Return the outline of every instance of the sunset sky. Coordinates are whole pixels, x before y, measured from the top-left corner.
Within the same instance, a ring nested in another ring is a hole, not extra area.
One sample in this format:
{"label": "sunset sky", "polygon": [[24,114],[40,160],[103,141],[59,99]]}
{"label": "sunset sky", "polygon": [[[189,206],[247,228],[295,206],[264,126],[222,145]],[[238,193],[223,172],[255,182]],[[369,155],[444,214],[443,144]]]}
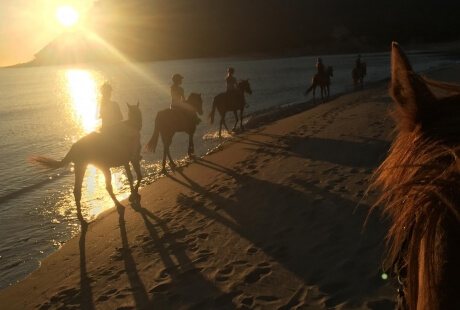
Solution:
{"label": "sunset sky", "polygon": [[34,55],[66,29],[64,25],[57,20],[56,15],[57,9],[62,6],[72,6],[80,15],[80,21],[83,19],[85,14],[93,5],[94,0],[80,0],[76,1],[68,0],[15,0],[13,1],[0,1],[0,67],[12,65],[27,62],[33,59]]}

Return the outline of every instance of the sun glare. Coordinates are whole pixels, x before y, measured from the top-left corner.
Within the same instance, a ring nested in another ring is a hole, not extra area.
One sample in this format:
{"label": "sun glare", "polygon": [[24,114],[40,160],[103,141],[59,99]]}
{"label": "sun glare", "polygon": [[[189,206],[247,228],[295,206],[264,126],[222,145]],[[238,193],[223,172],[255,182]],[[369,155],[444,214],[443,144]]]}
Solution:
{"label": "sun glare", "polygon": [[97,114],[97,97],[98,91],[95,77],[90,72],[83,70],[70,70],[66,72],[67,86],[71,101],[73,104],[73,108],[76,112],[75,117],[75,122],[80,123],[84,134],[86,134],[96,129],[98,125]]}
{"label": "sun glare", "polygon": [[61,24],[66,27],[69,27],[75,25],[79,19],[79,14],[73,7],[69,6],[61,6],[57,8],[56,13],[56,18],[59,22]]}

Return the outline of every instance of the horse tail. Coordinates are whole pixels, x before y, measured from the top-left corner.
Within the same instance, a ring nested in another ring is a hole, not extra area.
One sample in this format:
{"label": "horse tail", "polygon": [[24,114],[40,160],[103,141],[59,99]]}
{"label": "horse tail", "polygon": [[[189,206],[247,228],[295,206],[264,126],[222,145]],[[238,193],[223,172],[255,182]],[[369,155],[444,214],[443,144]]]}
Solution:
{"label": "horse tail", "polygon": [[52,170],[64,167],[72,162],[73,145],[72,147],[65,157],[60,161],[54,159],[39,155],[35,155],[29,156],[27,160],[31,163],[45,169],[52,169]]}
{"label": "horse tail", "polygon": [[160,113],[157,113],[157,115],[155,119],[155,125],[153,134],[149,141],[145,147],[146,150],[153,153],[155,152],[158,142],[160,130],[160,119],[159,117]]}
{"label": "horse tail", "polygon": [[305,96],[308,96],[310,92],[311,92],[314,87],[314,83],[312,83],[312,84],[305,92]]}
{"label": "horse tail", "polygon": [[212,108],[207,118],[209,119],[210,117],[210,124],[213,124],[214,120],[215,111],[217,106],[217,104],[216,97],[218,96],[214,97],[213,101]]}

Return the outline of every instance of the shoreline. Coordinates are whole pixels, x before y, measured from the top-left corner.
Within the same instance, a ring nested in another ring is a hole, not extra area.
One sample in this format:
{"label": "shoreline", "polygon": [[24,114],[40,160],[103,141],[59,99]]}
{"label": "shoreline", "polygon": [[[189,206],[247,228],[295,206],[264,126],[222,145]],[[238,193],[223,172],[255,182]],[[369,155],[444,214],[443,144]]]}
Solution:
{"label": "shoreline", "polygon": [[[367,101],[368,95],[378,93],[380,97],[386,96],[386,85],[380,82],[379,87],[336,97],[330,101],[247,131],[224,143],[219,150],[141,189],[141,207],[136,209],[122,202],[127,207],[122,217],[113,209],[106,211],[90,224],[88,230],[72,238],[59,250],[42,261],[40,268],[23,280],[1,291],[0,300],[4,304],[12,303],[10,308],[48,307],[53,308],[64,305],[89,306],[115,308],[123,305],[138,308],[144,306],[175,308],[177,304],[192,305],[202,309],[240,304],[264,305],[269,308],[288,303],[295,294],[323,296],[316,301],[322,305],[346,302],[353,294],[344,292],[347,298],[335,294],[345,288],[341,285],[329,283],[321,273],[331,274],[321,262],[333,263],[337,256],[334,252],[344,255],[349,247],[357,249],[354,241],[344,248],[339,242],[330,248],[320,242],[325,236],[331,242],[342,234],[342,216],[334,220],[333,226],[323,225],[330,215],[324,211],[344,213],[356,224],[351,228],[361,247],[368,242],[360,236],[362,218],[366,212],[357,206],[364,203],[365,180],[371,175],[373,161],[342,157],[337,154],[327,154],[328,142],[334,148],[359,146],[363,141],[342,142],[338,137],[330,137],[327,129],[344,110],[356,109],[355,101]],[[370,269],[366,257],[359,268],[365,265],[379,291],[390,291],[385,283],[381,283],[374,266]],[[382,293],[368,292],[364,283],[350,283],[346,286],[380,296]],[[367,138],[373,151],[386,147],[371,136]],[[305,220],[315,227],[313,231],[303,232],[302,224]],[[313,143],[316,150],[311,152],[298,144]],[[346,176],[351,174],[356,184],[349,188]],[[303,235],[313,244],[304,248],[301,244]],[[383,249],[377,248],[366,254],[377,257]],[[349,253],[343,261],[339,265],[346,266],[351,263]],[[303,267],[303,260],[311,260],[312,268]],[[281,290],[273,281],[281,281],[287,286]],[[188,294],[199,288],[205,294]],[[54,279],[54,284],[42,281],[48,277]],[[341,204],[345,204],[345,210],[334,210]],[[169,294],[182,296],[178,302]],[[271,235],[273,243],[265,238],[267,233]],[[310,164],[299,170],[305,160]],[[317,257],[309,258],[309,254],[317,252]],[[305,201],[310,208],[302,211]],[[379,104],[384,110],[388,102]],[[24,299],[23,291],[31,292]],[[352,213],[361,215],[359,221]],[[319,137],[319,133],[326,133],[326,137]],[[311,122],[318,128],[309,128]],[[329,160],[318,160],[322,156]]]}
{"label": "shoreline", "polygon": [[[147,307],[213,309],[254,308],[275,309],[297,305],[361,309],[391,309],[396,297],[392,281],[381,281],[379,272],[385,227],[378,215],[372,215],[368,226],[363,230],[362,225],[369,206],[375,201],[376,192],[363,197],[373,170],[383,158],[389,145],[393,123],[388,116],[392,103],[387,93],[387,81],[379,81],[359,92],[333,95],[329,102],[318,104],[298,112],[290,110],[274,119],[249,126],[250,130],[235,137],[213,152],[141,189],[141,205],[132,207],[124,200],[125,214],[118,214],[114,208],[103,213],[78,235],[69,240],[63,247],[43,260],[39,268],[22,281],[0,291],[0,301],[7,309],[56,308],[63,306],[86,308]],[[460,77],[458,65],[427,72],[430,77],[458,82]]]}

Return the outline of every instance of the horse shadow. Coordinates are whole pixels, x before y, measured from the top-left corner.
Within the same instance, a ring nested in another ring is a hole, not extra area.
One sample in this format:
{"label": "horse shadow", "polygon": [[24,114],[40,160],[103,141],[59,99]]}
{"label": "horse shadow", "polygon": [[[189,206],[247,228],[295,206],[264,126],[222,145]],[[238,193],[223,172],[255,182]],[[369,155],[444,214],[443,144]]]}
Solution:
{"label": "horse shadow", "polygon": [[[167,221],[163,220],[141,205],[139,201],[131,204],[132,209],[141,216],[149,235],[148,245],[152,247],[151,251],[157,253],[164,265],[164,269],[160,273],[160,277],[161,281],[147,292],[151,298],[136,304],[138,308],[155,309],[167,309],[176,307],[178,294],[186,302],[191,309],[202,309],[222,306],[222,300],[230,300],[234,297],[232,293],[229,294],[223,293],[207,279],[201,275],[202,268],[196,266],[196,265],[214,254],[200,250],[200,259],[192,261],[186,253],[190,248],[185,240],[190,233],[187,229],[172,232],[169,227]],[[221,296],[215,299],[206,298],[195,304],[197,291],[202,296]],[[190,292],[189,282],[193,282],[194,289]]]}
{"label": "horse shadow", "polygon": [[[371,216],[363,234],[363,226],[370,206],[362,203],[358,208],[356,203],[319,186],[315,183],[298,178],[291,181],[294,186],[287,186],[257,179],[247,174],[241,174],[206,160],[197,160],[198,164],[226,173],[229,181],[245,180],[245,187],[238,187],[232,200],[223,196],[226,191],[225,182],[214,184],[211,189],[203,188],[183,172],[179,172],[180,176],[169,176],[170,179],[191,190],[177,195],[176,201],[182,208],[192,210],[208,219],[232,230],[241,237],[252,243],[251,253],[261,251],[271,257],[273,262],[278,263],[305,281],[305,285],[317,285],[323,294],[330,295],[326,302],[326,307],[334,307],[344,302],[357,306],[360,302],[360,295],[368,296],[388,283],[380,279],[380,260],[383,253],[382,241],[387,224],[375,216]],[[247,276],[245,280],[250,284],[255,282],[271,271],[274,263],[265,262],[266,268],[253,278]],[[394,302],[388,298],[372,304],[375,309],[384,309],[389,305],[394,306]],[[355,273],[374,275],[361,284],[346,279],[353,279]],[[252,197],[255,189],[263,189],[265,197]],[[302,287],[296,294],[302,295],[307,289]],[[339,213],[331,216],[337,209]],[[235,289],[229,293],[238,293]],[[226,306],[232,305],[230,300]]]}

